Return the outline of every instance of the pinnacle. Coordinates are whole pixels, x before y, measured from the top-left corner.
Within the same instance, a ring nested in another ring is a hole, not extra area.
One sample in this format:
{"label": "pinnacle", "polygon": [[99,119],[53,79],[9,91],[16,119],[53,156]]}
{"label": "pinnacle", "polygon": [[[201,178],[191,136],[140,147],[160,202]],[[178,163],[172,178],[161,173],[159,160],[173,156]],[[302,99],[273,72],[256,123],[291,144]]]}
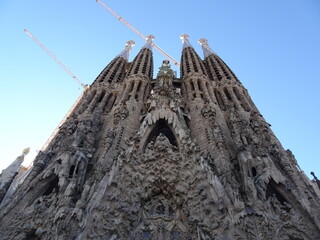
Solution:
{"label": "pinnacle", "polygon": [[142,49],[145,48],[152,50],[153,45],[153,41],[155,38],[155,36],[153,35],[150,35],[146,36],[146,43],[142,48]]}
{"label": "pinnacle", "polygon": [[126,42],[126,44],[125,48],[121,53],[116,56],[117,57],[121,57],[127,60],[128,62],[130,51],[131,53],[132,47],[133,46],[135,46],[135,42],[132,40],[130,40]]}
{"label": "pinnacle", "polygon": [[211,48],[210,48],[208,44],[208,40],[203,38],[202,38],[198,40],[198,43],[202,46],[203,52],[205,58],[213,54],[215,54]]}
{"label": "pinnacle", "polygon": [[183,48],[189,47],[193,47],[192,46],[189,41],[189,35],[187,34],[183,34],[180,36],[180,40],[181,39],[183,44]]}

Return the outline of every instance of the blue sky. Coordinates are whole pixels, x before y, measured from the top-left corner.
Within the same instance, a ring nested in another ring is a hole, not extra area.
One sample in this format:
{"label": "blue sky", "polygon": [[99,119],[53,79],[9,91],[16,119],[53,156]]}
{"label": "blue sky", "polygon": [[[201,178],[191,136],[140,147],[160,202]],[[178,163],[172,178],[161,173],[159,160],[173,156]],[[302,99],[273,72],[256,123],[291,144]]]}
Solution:
{"label": "blue sky", "polygon": [[[179,37],[182,33],[188,33],[192,44],[201,57],[202,51],[196,40],[203,38],[207,38],[211,47],[229,66],[248,90],[253,100],[285,148],[291,149],[303,170],[308,174],[313,170],[320,176],[319,138],[320,130],[320,85],[319,80],[320,60],[320,2],[316,0],[275,0],[261,1],[245,0],[241,1],[233,0],[219,1],[215,0],[185,1],[151,1],[139,0],[134,1],[112,0],[103,1],[145,35],[152,34],[156,36],[155,43],[180,62],[181,44]],[[79,1],[74,0],[64,1],[60,0],[50,1],[31,0],[27,1],[18,0],[14,1],[2,0],[0,4],[1,56],[0,61],[1,85],[0,104],[1,118],[0,131],[1,169],[9,164],[21,153],[23,148],[31,147],[33,153],[42,146],[82,91],[78,84],[68,75],[25,34],[23,28],[28,29],[32,33],[84,82],[90,84],[100,72],[123,48],[126,41],[131,39],[137,42],[130,57],[131,61],[145,42],[123,25],[93,0]],[[155,71],[161,64],[164,57],[154,50]]]}

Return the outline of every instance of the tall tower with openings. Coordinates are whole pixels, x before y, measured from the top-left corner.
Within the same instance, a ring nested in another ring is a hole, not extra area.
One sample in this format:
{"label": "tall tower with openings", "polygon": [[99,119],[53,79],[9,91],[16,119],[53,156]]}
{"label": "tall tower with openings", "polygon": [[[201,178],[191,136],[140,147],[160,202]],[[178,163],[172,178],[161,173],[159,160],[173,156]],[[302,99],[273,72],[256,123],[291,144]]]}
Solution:
{"label": "tall tower with openings", "polygon": [[[23,182],[15,188],[15,192],[6,194],[3,188],[0,209],[0,239],[110,239],[160,240],[257,239],[311,240],[320,239],[320,198],[318,186],[314,185],[299,168],[292,152],[284,149],[236,76],[221,58],[210,49],[207,40],[200,39],[204,54],[203,61],[194,49],[186,33],[181,36],[183,42],[180,77],[176,76],[167,60],[163,61],[156,76],[153,77],[152,35],[148,36],[146,42],[132,62],[128,60],[133,41],[128,41],[125,49],[110,62],[85,92],[77,106],[61,127],[46,149],[39,153]],[[7,176],[11,183],[14,176]]]}

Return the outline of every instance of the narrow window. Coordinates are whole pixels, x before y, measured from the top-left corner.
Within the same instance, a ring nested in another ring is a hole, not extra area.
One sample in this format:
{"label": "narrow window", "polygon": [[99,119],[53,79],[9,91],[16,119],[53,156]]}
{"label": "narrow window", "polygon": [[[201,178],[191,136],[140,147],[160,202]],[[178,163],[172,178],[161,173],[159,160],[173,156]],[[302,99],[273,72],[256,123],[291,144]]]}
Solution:
{"label": "narrow window", "polygon": [[214,93],[218,103],[219,106],[224,112],[226,109],[222,99],[219,91],[215,90],[214,89]]}
{"label": "narrow window", "polygon": [[256,169],[255,167],[252,167],[252,175],[254,178],[257,174]]}
{"label": "narrow window", "polygon": [[75,167],[73,164],[70,168],[69,173],[69,178],[72,178],[74,173]]}
{"label": "narrow window", "polygon": [[227,88],[224,88],[224,92],[226,96],[229,101],[232,101],[231,95],[229,93]]}

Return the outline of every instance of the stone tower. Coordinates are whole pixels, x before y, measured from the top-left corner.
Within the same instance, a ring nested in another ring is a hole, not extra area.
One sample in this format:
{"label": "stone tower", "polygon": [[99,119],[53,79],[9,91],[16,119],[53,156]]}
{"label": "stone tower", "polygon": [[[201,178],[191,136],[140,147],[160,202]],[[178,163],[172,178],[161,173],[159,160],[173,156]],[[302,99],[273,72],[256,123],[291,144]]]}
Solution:
{"label": "stone tower", "polygon": [[147,41],[132,62],[127,61],[133,41],[127,42],[126,48],[107,65],[93,83],[85,92],[81,100],[45,150],[40,152],[24,181],[0,204],[0,239],[102,239],[106,240],[127,239],[143,240],[192,239],[198,240],[221,239],[282,239],[287,240],[320,239],[320,205],[319,188],[313,184],[299,168],[291,151],[283,148],[252,101],[247,91],[227,65],[209,47],[205,39],[199,40],[204,52],[204,61],[200,58],[188,40],[188,35],[184,34],[181,61],[180,79],[176,77],[168,61],[164,61],[157,75],[153,79],[152,35],[148,36]]}

